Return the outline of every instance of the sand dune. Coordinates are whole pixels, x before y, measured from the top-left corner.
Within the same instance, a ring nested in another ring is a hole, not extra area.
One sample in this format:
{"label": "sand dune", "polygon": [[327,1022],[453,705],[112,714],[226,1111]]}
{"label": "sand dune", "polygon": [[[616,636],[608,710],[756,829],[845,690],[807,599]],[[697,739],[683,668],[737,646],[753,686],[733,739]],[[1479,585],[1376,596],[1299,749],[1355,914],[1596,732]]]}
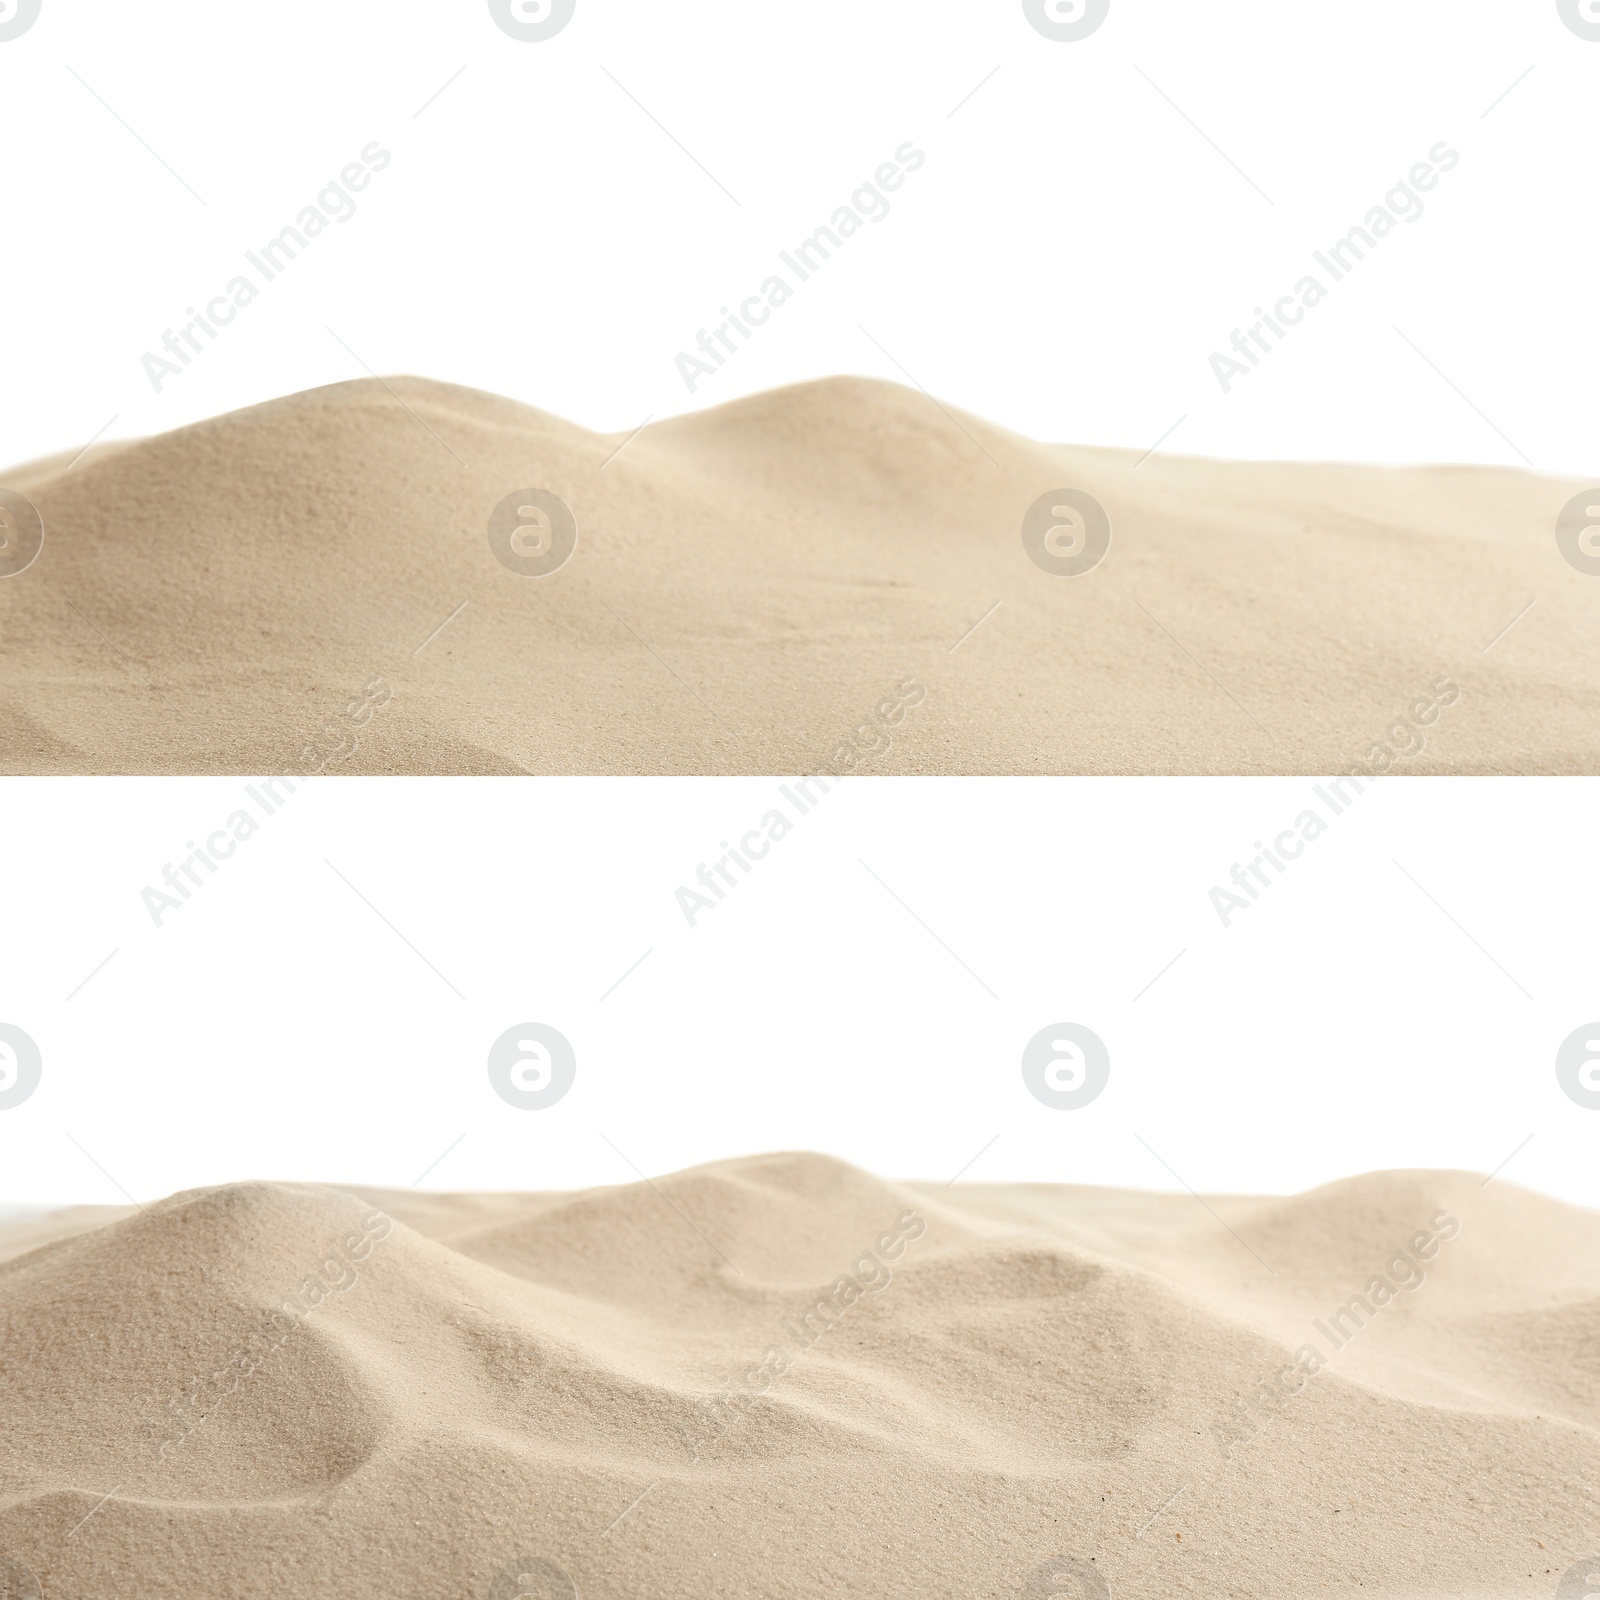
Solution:
{"label": "sand dune", "polygon": [[779,1155],[721,1163],[645,1184],[572,1194],[435,1196],[256,1182],[182,1194],[138,1212],[81,1211],[20,1225],[0,1246],[0,1553],[52,1596],[249,1597],[291,1593],[362,1596],[1105,1596],[1546,1596],[1600,1544],[1600,1217],[1458,1172],[1375,1173],[1288,1199],[1173,1197],[1067,1187],[889,1184],[822,1156]]}
{"label": "sand dune", "polygon": [[[1600,772],[1600,581],[1563,559],[1554,534],[1559,513],[1585,485],[1500,469],[1241,464],[1037,444],[891,384],[849,378],[805,384],[604,438],[509,400],[416,378],[319,388],[164,435],[0,474],[40,512],[45,542],[32,566],[0,582],[0,769],[12,772],[746,773],[816,771],[986,773]],[[1058,489],[1089,495],[1109,514],[1112,544],[1092,571],[1059,577],[1030,558],[1021,531],[1031,506],[1050,528]],[[527,577],[496,558],[488,531],[497,507],[502,551],[530,488],[572,508],[577,550],[556,572]]]}

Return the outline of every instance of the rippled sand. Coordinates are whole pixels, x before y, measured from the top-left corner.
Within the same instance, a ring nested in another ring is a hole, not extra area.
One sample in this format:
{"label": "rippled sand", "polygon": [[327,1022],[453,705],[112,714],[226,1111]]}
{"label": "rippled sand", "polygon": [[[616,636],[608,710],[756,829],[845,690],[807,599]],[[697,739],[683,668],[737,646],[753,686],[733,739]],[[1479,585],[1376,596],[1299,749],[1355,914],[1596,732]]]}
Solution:
{"label": "rippled sand", "polygon": [[256,1182],[182,1194],[138,1212],[86,1210],[10,1223],[0,1238],[0,1552],[55,1596],[484,1596],[930,1595],[1555,1596],[1562,1575],[1594,1551],[1600,1458],[1600,1216],[1450,1171],[1373,1173],[1287,1199],[1156,1195],[1061,1186],[888,1183],[821,1155],[774,1155],[719,1163],[646,1183],[570,1194],[437,1195]]}

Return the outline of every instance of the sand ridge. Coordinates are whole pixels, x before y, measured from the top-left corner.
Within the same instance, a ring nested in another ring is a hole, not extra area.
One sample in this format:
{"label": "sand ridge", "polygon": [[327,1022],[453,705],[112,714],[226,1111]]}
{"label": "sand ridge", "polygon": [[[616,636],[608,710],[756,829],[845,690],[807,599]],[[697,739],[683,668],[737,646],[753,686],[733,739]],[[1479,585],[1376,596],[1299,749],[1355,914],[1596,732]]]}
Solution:
{"label": "sand ridge", "polygon": [[[1600,771],[1600,582],[1561,557],[1555,524],[1582,485],[1511,470],[1240,463],[1038,444],[897,385],[847,377],[802,384],[604,437],[510,400],[429,380],[393,377],[317,388],[164,434],[0,473],[43,517],[45,543],[29,568],[0,582],[0,769],[14,773],[296,772],[513,773],[1231,773]],[[1023,546],[1030,507],[1049,524],[1062,488],[1105,508],[1112,543],[1093,569],[1063,578],[1041,568]],[[491,549],[491,522],[503,553],[576,538],[571,558],[546,576],[521,576]],[[927,692],[908,710],[907,679]]]}
{"label": "sand ridge", "polygon": [[1378,1172],[1284,1199],[1145,1194],[1061,1186],[891,1183],[821,1155],[771,1155],[717,1163],[644,1183],[572,1193],[440,1195],[256,1182],[184,1193],[138,1211],[83,1209],[0,1239],[0,1554],[36,1576],[46,1595],[263,1596],[270,1593],[774,1595],[1152,1594],[1554,1596],[1563,1574],[1592,1554],[1600,1457],[1600,1216],[1462,1172]]}

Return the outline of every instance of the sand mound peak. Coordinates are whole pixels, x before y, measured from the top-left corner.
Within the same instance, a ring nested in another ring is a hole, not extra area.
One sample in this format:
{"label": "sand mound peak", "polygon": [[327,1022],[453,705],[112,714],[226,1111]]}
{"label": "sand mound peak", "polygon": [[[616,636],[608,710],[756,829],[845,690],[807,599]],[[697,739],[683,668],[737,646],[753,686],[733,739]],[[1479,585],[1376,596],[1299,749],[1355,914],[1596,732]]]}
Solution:
{"label": "sand mound peak", "polygon": [[1493,1297],[1513,1281],[1523,1293],[1554,1292],[1590,1281],[1585,1267],[1576,1264],[1600,1248],[1600,1232],[1591,1213],[1543,1197],[1500,1178],[1493,1180],[1493,1203],[1486,1206],[1486,1178],[1467,1171],[1382,1171],[1340,1180],[1288,1199],[1259,1202],[1245,1212],[1242,1230],[1282,1272],[1309,1277],[1347,1276],[1386,1254],[1407,1250],[1424,1262],[1436,1253],[1434,1241],[1469,1228],[1478,1235],[1494,1270],[1486,1292]]}
{"label": "sand mound peak", "polygon": [[[251,1501],[320,1493],[358,1468],[382,1430],[382,1408],[363,1378],[360,1361],[339,1342],[340,1300],[354,1288],[392,1224],[350,1193],[320,1186],[247,1183],[186,1192],[84,1234],[52,1243],[0,1265],[0,1314],[5,1362],[0,1381],[15,1479],[20,1463],[48,1457],[58,1464],[54,1492],[89,1497],[81,1517],[105,1490],[89,1491],[107,1470],[133,1499],[183,1503]],[[29,1491],[20,1502],[41,1519],[52,1515],[48,1496]],[[61,1396],[71,1396],[70,1425],[63,1433]]]}
{"label": "sand mound peak", "polygon": [[819,461],[869,456],[909,478],[916,458],[996,469],[982,451],[1015,443],[1026,451],[1041,448],[956,407],[934,401],[917,389],[884,379],[837,375],[775,388],[662,422],[654,431],[658,438],[736,442],[744,449],[780,457],[800,447]]}
{"label": "sand mound peak", "polygon": [[[1556,521],[1581,485],[1519,473],[1232,463],[1036,444],[905,386],[831,377],[603,437],[521,403],[426,378],[359,379],[277,399],[155,437],[60,456],[0,476],[36,508],[46,532],[36,560],[0,585],[9,667],[0,695],[0,766],[15,772],[1291,772],[1600,771],[1600,586],[1561,556]],[[1085,569],[1063,577],[1038,555],[1064,489],[1102,508],[1111,540]],[[1525,595],[1540,605],[1488,654]],[[907,704],[875,731],[874,708],[902,692]]]}

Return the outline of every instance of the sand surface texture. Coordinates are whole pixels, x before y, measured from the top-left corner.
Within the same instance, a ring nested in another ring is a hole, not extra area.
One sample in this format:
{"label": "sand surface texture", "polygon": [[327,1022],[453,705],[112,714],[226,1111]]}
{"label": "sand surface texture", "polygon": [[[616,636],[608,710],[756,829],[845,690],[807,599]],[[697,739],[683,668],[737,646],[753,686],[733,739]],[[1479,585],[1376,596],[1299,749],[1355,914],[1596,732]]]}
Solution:
{"label": "sand surface texture", "polygon": [[431,1195],[256,1182],[182,1194],[137,1212],[76,1211],[0,1245],[0,1545],[17,1596],[214,1600],[294,1594],[362,1597],[875,1596],[1271,1597],[1580,1596],[1600,1539],[1600,1216],[1466,1173],[1370,1174],[1287,1199],[1169,1196],[1071,1187],[891,1184],[823,1156],[778,1155],[725,1162],[637,1185],[569,1194]]}
{"label": "sand surface texture", "polygon": [[[604,437],[512,401],[427,380],[400,378],[324,387],[163,435],[0,473],[42,516],[45,542],[31,567],[0,582],[0,769],[15,773],[296,771],[442,773],[1316,773],[1351,770],[1556,773],[1600,771],[1600,580],[1562,558],[1555,524],[1584,484],[1501,469],[1245,464],[1037,444],[893,384],[849,378],[810,383]],[[495,508],[515,526],[528,489],[559,498],[576,517],[577,549],[557,572],[515,573],[490,548]],[[1097,566],[1075,577],[1044,571],[1023,546],[1024,516],[1040,500],[1058,552],[1078,540],[1050,511],[1061,488],[1092,496],[1110,517],[1111,546]]]}

